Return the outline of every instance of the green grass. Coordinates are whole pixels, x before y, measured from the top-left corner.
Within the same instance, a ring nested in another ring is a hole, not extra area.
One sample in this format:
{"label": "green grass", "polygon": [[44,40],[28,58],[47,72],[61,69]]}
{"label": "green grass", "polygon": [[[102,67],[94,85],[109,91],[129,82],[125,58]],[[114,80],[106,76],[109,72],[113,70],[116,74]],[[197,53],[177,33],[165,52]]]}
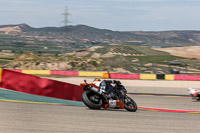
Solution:
{"label": "green grass", "polygon": [[142,53],[146,55],[158,55],[169,56],[170,54],[166,52],[155,50],[151,48],[147,47],[143,47],[130,45],[120,45],[118,46],[109,46],[97,49],[95,52],[103,54],[105,54],[111,51],[111,49],[117,49],[115,48],[120,49],[121,49],[121,51],[122,53],[124,49],[125,50],[132,54],[136,53],[134,54],[140,53],[140,54]]}
{"label": "green grass", "polygon": [[169,56],[170,54],[166,52],[162,51],[155,50],[149,47],[141,47],[137,46],[133,46],[131,47],[138,51],[140,51],[140,52],[145,54],[146,55],[150,55],[148,56],[154,55],[158,55],[163,56],[161,55],[165,56]]}
{"label": "green grass", "polygon": [[[105,60],[104,64],[105,68],[107,67],[108,69],[117,68],[123,68],[132,72],[137,73],[146,73],[146,71],[151,71],[154,63],[155,64],[161,64],[166,65],[170,62],[179,60],[186,59],[184,58],[175,56],[168,54],[170,53],[154,50],[150,48],[146,47],[130,46],[130,47],[135,50],[132,51],[138,51],[145,54],[145,56],[125,56],[119,55],[109,58],[103,59]],[[102,52],[104,49],[106,52],[110,50],[113,47],[117,47],[115,46],[111,46],[107,49],[103,48],[101,48]],[[150,62],[152,65],[148,66],[145,66],[145,64],[149,64]],[[119,47],[125,47],[127,48],[126,44],[125,46],[116,46]],[[135,61],[133,63],[133,60],[137,60]],[[168,68],[165,68],[165,72],[166,70]]]}
{"label": "green grass", "polygon": [[0,38],[5,38],[12,37],[10,35],[6,35],[0,34]]}
{"label": "green grass", "polygon": [[38,53],[43,54],[48,54],[46,53],[50,54],[48,53],[52,54],[61,53],[61,51],[64,49],[53,46],[48,46],[48,49],[44,49],[44,47],[42,46],[34,46],[36,47],[30,46],[32,47],[28,46],[22,46],[6,45],[0,45],[0,49],[3,50],[11,50],[15,53],[21,53],[21,54],[23,53],[30,52],[38,54]]}
{"label": "green grass", "polygon": [[4,57],[0,57],[0,65],[4,65],[12,61],[13,59],[14,61],[14,56],[13,58],[9,57],[11,58],[7,57],[9,58]]}
{"label": "green grass", "polygon": [[10,61],[14,59],[14,57],[11,58],[1,57],[0,56],[0,60],[5,60]]}
{"label": "green grass", "polygon": [[152,56],[148,55],[150,56],[136,56],[126,57],[129,58],[135,58],[139,59],[139,62],[144,63],[166,63],[179,59],[184,59],[182,57],[172,56],[168,55],[170,56],[165,56],[151,55]]}

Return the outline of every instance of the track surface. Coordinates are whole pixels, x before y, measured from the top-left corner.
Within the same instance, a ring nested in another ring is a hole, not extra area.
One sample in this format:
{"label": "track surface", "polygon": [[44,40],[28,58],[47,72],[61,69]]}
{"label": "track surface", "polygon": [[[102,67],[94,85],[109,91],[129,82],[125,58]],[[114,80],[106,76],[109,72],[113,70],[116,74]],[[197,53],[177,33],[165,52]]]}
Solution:
{"label": "track surface", "polygon": [[[122,132],[139,133],[195,133],[199,131],[200,121],[200,114],[176,113],[138,110],[137,112],[130,112],[123,110],[90,110],[86,107],[69,106],[36,104],[26,103],[0,102],[0,131],[4,133],[27,133],[31,132],[44,133],[62,133],[69,132],[76,133],[80,132],[95,133],[105,132],[120,133]],[[195,102],[189,97],[176,97],[154,96],[129,95],[134,99],[139,106],[148,107],[163,108],[185,110],[189,110],[200,111],[200,102]],[[136,87],[126,83],[129,92],[134,93],[134,91],[140,93],[144,92],[145,93],[149,92],[154,93],[164,93],[171,94],[175,92],[177,94],[187,94],[186,86],[170,86],[167,91],[166,85],[160,86],[161,87],[151,85],[149,81],[144,82],[141,86],[135,83]],[[149,87],[145,87],[145,83],[149,83]],[[196,84],[196,82],[190,82],[190,84]],[[172,83],[170,82],[164,82],[167,84]],[[174,84],[176,82],[172,82]]]}
{"label": "track surface", "polygon": [[0,102],[0,108],[1,106],[0,115],[1,120],[0,123],[0,130],[4,133],[27,133],[31,132],[44,133],[64,133],[68,132],[73,133],[85,132],[90,133],[98,132],[121,133],[123,132],[136,133],[194,133],[198,132],[200,121],[199,114],[171,113],[161,112],[147,111],[129,112],[122,110],[111,111],[103,110],[96,111],[94,110],[90,110],[85,107],[61,106],[53,105],[46,105],[32,104],[18,103]]}

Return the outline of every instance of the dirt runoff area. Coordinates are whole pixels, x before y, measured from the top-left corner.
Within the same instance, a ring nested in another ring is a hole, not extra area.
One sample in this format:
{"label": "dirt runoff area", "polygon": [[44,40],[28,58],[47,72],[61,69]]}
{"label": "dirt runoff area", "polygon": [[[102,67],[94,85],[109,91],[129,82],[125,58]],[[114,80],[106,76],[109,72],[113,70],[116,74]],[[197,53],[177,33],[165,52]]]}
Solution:
{"label": "dirt runoff area", "polygon": [[195,58],[200,59],[200,46],[190,46],[186,47],[178,47],[162,48],[155,48],[153,49],[158,50],[168,52],[173,55],[175,56],[179,56],[187,58]]}

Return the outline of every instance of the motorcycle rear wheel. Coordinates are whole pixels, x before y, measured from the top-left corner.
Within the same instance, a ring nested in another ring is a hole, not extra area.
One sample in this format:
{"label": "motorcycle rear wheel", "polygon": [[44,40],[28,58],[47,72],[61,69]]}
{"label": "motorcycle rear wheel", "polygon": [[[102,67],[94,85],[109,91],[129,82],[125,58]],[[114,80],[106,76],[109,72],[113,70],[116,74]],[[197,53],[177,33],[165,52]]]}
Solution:
{"label": "motorcycle rear wheel", "polygon": [[93,96],[94,98],[97,94],[92,93],[94,92],[89,91],[85,91],[82,95],[82,99],[84,104],[91,109],[96,109],[97,110],[101,109],[102,105],[102,99],[98,99],[98,102],[94,102],[92,99]]}
{"label": "motorcycle rear wheel", "polygon": [[127,96],[127,102],[125,104],[125,109],[129,111],[134,112],[137,110],[137,105],[135,101],[131,98]]}

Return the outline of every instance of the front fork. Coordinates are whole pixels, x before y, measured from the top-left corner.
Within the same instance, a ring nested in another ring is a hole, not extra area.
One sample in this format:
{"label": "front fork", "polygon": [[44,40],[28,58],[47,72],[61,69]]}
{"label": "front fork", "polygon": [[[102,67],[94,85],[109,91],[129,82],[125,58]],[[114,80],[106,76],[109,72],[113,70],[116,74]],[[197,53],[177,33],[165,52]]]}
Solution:
{"label": "front fork", "polygon": [[127,95],[125,95],[124,103],[126,104],[128,102],[127,99]]}
{"label": "front fork", "polygon": [[102,98],[105,104],[108,104],[109,103],[107,98],[105,94],[103,92],[102,94]]}
{"label": "front fork", "polygon": [[109,102],[105,94],[103,92],[102,94],[102,98],[103,102],[102,106],[105,110],[106,109],[109,107]]}

